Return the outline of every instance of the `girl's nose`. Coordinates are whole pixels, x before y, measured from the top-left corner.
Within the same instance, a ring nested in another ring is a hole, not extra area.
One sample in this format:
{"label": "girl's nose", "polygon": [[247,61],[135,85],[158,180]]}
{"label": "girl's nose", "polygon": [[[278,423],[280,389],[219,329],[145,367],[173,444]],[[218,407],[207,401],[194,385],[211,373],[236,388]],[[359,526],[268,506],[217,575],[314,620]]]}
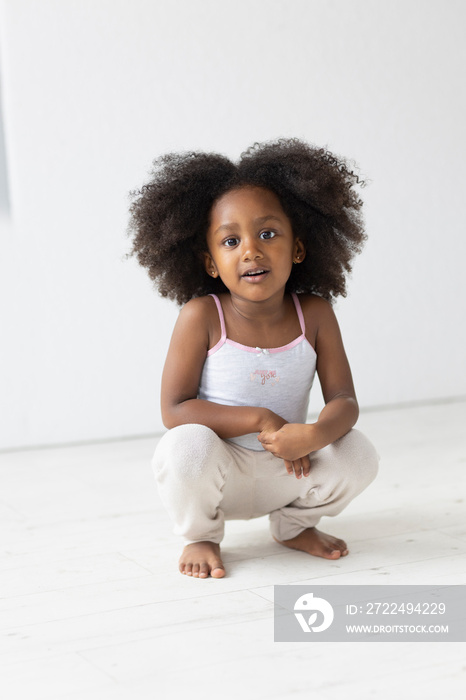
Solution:
{"label": "girl's nose", "polygon": [[252,238],[246,240],[245,238],[242,253],[242,257],[244,261],[258,259],[262,257],[262,252],[258,241]]}

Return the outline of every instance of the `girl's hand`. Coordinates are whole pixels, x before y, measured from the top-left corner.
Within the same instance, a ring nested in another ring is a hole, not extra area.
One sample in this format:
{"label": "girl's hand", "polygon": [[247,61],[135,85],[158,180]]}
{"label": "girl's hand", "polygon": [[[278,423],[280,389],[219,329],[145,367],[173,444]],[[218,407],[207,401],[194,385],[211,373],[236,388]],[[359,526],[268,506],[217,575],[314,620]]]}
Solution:
{"label": "girl's hand", "polygon": [[260,434],[258,439],[260,440],[260,436],[264,434],[274,434],[284,426],[288,422],[282,418],[278,415],[272,411],[268,409],[258,409],[260,416],[258,426],[258,430]]}
{"label": "girl's hand", "polygon": [[284,460],[285,466],[287,471],[290,475],[294,474],[298,480],[302,476],[306,477],[309,476],[311,466],[310,461],[309,455],[308,455],[298,460],[292,461]]}
{"label": "girl's hand", "polygon": [[303,476],[308,476],[310,471],[310,463],[309,454],[312,450],[312,445],[310,442],[310,430],[311,426],[307,425],[286,423],[276,431],[270,430],[262,430],[258,438],[264,448],[275,456],[284,460],[286,469],[290,475],[294,473],[297,478]]}

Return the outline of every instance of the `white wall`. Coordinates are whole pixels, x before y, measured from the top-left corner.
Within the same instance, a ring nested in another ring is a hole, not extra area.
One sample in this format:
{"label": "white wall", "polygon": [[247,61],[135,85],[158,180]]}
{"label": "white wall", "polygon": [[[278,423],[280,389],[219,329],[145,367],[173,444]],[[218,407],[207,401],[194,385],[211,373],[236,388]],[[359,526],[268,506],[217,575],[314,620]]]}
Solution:
{"label": "white wall", "polygon": [[13,220],[0,223],[1,353],[0,444],[2,448],[145,434],[161,430],[158,393],[161,370],[177,307],[157,296],[143,270],[123,258],[130,245],[125,235],[129,190],[143,183],[153,158],[169,150],[201,149],[219,151],[236,158],[250,143],[283,136],[298,136],[356,160],[371,183],[364,191],[369,242],[355,269],[348,296],[337,307],[362,406],[466,395],[464,364],[465,331],[463,322],[465,239],[464,235],[465,111],[463,30],[466,8],[462,0],[391,0],[390,4],[365,0],[85,0],[3,0],[2,13],[3,101]]}

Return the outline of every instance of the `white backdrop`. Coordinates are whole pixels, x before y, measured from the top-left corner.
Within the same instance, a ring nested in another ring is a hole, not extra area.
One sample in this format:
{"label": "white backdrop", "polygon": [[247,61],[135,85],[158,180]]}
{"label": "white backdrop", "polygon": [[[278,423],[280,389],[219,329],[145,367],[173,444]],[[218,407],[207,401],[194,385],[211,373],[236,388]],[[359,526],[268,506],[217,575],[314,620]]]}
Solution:
{"label": "white backdrop", "polygon": [[[159,409],[160,374],[178,308],[154,292],[144,270],[125,260],[128,191],[144,182],[153,159],[165,151],[198,149],[222,152],[234,158],[253,142],[294,135],[356,160],[371,183],[363,192],[369,241],[355,267],[347,298],[336,306],[362,407],[466,395],[464,310],[465,284],[464,190],[466,154],[464,3],[460,0],[250,0],[3,0],[1,22],[3,105],[12,217],[1,222],[0,277],[1,304],[0,447],[5,448],[147,434],[162,430]],[[313,408],[322,400],[316,391]]]}

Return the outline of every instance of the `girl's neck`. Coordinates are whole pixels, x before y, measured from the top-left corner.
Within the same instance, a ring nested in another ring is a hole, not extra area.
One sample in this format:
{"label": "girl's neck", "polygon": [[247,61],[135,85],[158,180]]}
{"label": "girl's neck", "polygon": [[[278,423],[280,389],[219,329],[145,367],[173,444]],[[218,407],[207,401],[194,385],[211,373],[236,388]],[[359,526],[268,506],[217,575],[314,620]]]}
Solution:
{"label": "girl's neck", "polygon": [[282,293],[281,295],[261,302],[254,302],[236,297],[228,294],[222,298],[227,337],[231,340],[246,346],[253,347],[269,348],[282,347],[300,336],[301,330],[298,316],[294,308],[294,304],[290,295]]}
{"label": "girl's neck", "polygon": [[287,315],[288,304],[285,298],[285,293],[283,292],[267,300],[257,302],[243,299],[230,294],[228,297],[231,314],[239,320],[260,325],[263,324],[271,324],[279,322]]}
{"label": "girl's neck", "polygon": [[301,329],[298,316],[295,310],[293,301],[290,295],[282,293],[280,296],[260,302],[254,302],[229,295],[223,296],[222,303],[224,314],[227,338],[242,345],[250,347],[271,348],[281,347],[293,341],[301,335]]}

